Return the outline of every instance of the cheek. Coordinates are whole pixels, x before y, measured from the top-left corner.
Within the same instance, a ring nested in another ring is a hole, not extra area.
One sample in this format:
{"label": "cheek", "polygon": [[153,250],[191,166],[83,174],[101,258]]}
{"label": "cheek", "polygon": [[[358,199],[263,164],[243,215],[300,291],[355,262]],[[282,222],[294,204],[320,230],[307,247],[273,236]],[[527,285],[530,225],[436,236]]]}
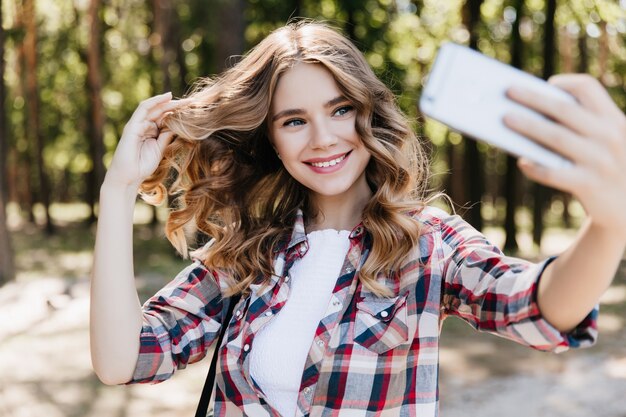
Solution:
{"label": "cheek", "polygon": [[289,155],[294,156],[298,155],[306,144],[306,137],[304,132],[291,132],[287,134],[283,133],[276,134],[271,141],[276,151],[282,155],[280,156],[285,156]]}
{"label": "cheek", "polygon": [[362,165],[363,169],[365,170],[371,159],[371,155],[364,147],[362,151],[363,152]]}
{"label": "cheek", "polygon": [[274,150],[278,153],[283,153],[283,147],[284,141],[280,134],[278,134],[274,132],[272,132],[269,137],[269,141]]}
{"label": "cheek", "polygon": [[351,118],[341,121],[338,125],[338,129],[341,129],[342,132],[348,134],[356,134],[356,120],[355,118]]}
{"label": "cheek", "polygon": [[360,165],[364,171],[367,167],[367,166],[372,158],[372,156],[370,152],[365,146],[359,136],[358,139],[358,144],[356,147],[356,151],[358,154]]}

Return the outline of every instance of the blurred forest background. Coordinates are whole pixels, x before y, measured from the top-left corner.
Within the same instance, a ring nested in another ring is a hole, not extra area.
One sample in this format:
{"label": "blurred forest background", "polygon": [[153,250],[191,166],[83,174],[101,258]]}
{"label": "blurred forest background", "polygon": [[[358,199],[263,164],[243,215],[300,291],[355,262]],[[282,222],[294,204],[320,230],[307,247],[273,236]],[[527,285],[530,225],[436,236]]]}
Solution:
{"label": "blurred forest background", "polygon": [[[87,228],[95,222],[99,186],[125,123],[140,100],[166,90],[182,97],[196,78],[218,73],[272,30],[296,16],[324,19],[339,27],[362,49],[374,70],[398,95],[402,108],[415,119],[415,129],[430,143],[434,174],[431,187],[446,191],[468,220],[478,228],[497,225],[505,231],[504,248],[515,253],[519,228],[532,233],[534,244],[539,245],[546,226],[569,227],[581,216],[581,208],[567,196],[527,182],[518,173],[513,159],[491,147],[464,139],[437,123],[422,119],[416,103],[439,44],[447,40],[462,43],[544,78],[559,72],[589,72],[603,83],[621,108],[626,109],[626,0],[320,0],[190,0],[5,0],[1,6],[0,57],[0,240],[0,284],[16,277],[10,229],[19,230],[19,225],[30,225],[52,237],[70,220],[78,221]],[[71,213],[71,220],[59,213]],[[154,210],[153,222],[160,221]]]}
{"label": "blurred forest background", "polygon": [[[439,45],[446,41],[460,42],[543,78],[561,72],[589,72],[604,84],[620,108],[626,110],[626,0],[151,0],[0,0],[0,297],[0,416],[150,416],[193,415],[208,365],[191,367],[160,386],[104,386],[92,372],[89,355],[89,283],[99,187],[127,119],[142,99],[168,90],[182,97],[196,79],[219,72],[275,28],[298,16],[326,20],[344,31],[364,53],[377,74],[397,93],[403,109],[413,118],[416,131],[429,144],[434,173],[430,187],[448,193],[464,217],[511,253],[536,259],[566,247],[583,215],[582,207],[567,195],[532,184],[520,175],[513,160],[494,148],[466,139],[419,115],[417,101]],[[477,335],[461,321],[446,321],[440,352],[443,415],[579,417],[592,415],[622,417],[626,408],[626,331],[626,260],[615,282],[603,298],[599,326],[602,336],[595,349],[556,356],[535,352],[495,337]],[[153,208],[139,202],[135,214],[135,275],[141,302],[154,293],[185,265],[162,235],[167,206]]]}

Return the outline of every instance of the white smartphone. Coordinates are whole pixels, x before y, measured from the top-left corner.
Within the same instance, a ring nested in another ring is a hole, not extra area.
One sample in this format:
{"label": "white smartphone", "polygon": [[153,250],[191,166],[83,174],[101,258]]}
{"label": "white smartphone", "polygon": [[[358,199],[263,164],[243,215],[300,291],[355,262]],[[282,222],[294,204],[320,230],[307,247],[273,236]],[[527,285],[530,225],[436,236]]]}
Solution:
{"label": "white smartphone", "polygon": [[420,100],[420,108],[422,113],[445,124],[454,130],[497,147],[517,157],[523,157],[550,168],[563,168],[571,166],[571,162],[562,156],[513,131],[504,125],[502,116],[511,111],[523,112],[535,117],[545,117],[507,98],[505,90],[514,85],[543,92],[563,100],[576,101],[573,96],[539,78],[486,56],[467,47],[452,43],[446,43],[439,50]]}

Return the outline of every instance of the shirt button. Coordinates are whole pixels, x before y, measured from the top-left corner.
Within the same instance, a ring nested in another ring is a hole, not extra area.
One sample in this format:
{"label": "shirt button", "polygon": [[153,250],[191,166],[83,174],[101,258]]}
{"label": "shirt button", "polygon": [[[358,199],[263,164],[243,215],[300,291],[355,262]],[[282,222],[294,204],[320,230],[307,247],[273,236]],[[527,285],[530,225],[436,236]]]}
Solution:
{"label": "shirt button", "polygon": [[286,276],[284,280],[286,282],[288,282],[290,280],[290,276]]}
{"label": "shirt button", "polygon": [[250,346],[249,344],[245,344],[243,348],[244,352],[248,352],[250,350]]}
{"label": "shirt button", "polygon": [[272,311],[266,311],[265,314],[265,316],[269,316],[268,317],[272,315],[273,314]]}
{"label": "shirt button", "polygon": [[304,394],[306,395],[310,395],[310,394],[312,390],[310,387],[305,387],[303,391]]}
{"label": "shirt button", "polygon": [[333,306],[341,306],[341,302],[336,300],[333,302]]}
{"label": "shirt button", "polygon": [[384,318],[388,317],[389,313],[386,311],[382,311],[380,314],[382,318]]}
{"label": "shirt button", "polygon": [[323,347],[325,344],[323,340],[319,340],[316,342],[318,346]]}
{"label": "shirt button", "polygon": [[301,245],[299,249],[300,254],[304,254],[306,252],[307,248],[303,245]]}

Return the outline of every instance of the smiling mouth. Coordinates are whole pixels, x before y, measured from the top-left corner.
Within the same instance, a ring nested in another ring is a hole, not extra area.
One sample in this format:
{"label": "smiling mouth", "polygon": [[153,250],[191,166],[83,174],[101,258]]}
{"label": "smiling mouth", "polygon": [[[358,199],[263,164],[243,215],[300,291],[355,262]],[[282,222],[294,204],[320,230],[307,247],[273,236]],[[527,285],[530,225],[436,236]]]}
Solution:
{"label": "smiling mouth", "polygon": [[315,167],[322,168],[334,166],[338,164],[344,160],[348,155],[350,152],[347,153],[337,158],[328,161],[320,162],[308,162],[308,164],[313,166]]}

